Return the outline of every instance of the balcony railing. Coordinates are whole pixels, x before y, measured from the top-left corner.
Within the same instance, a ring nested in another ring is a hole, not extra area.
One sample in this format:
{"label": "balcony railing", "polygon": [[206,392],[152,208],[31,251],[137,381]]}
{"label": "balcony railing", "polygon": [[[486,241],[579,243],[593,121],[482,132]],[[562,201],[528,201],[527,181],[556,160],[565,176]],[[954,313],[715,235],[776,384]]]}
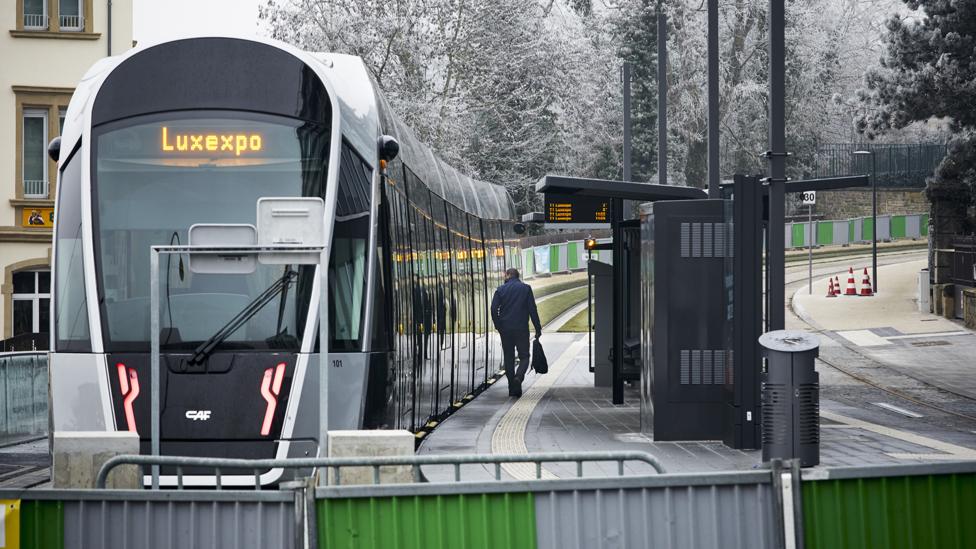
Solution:
{"label": "balcony railing", "polygon": [[60,30],[67,31],[78,31],[83,29],[84,25],[84,17],[80,15],[60,15],[59,20]]}
{"label": "balcony railing", "polygon": [[48,198],[48,182],[43,180],[24,180],[24,198]]}
{"label": "balcony railing", "polygon": [[48,28],[48,16],[43,14],[34,14],[24,13],[24,28],[32,30],[44,30]]}

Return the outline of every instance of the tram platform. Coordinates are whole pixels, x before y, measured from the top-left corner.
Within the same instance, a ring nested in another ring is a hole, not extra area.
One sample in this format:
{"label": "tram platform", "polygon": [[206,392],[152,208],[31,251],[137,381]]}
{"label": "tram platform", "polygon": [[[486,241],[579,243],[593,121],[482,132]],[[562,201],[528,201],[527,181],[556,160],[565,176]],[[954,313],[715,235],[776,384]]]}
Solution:
{"label": "tram platform", "polygon": [[[509,398],[504,378],[437,427],[422,444],[418,452],[433,454],[489,453],[499,454],[560,451],[641,450],[656,456],[670,473],[695,473],[753,469],[761,464],[761,451],[734,450],[717,441],[657,442],[651,434],[641,434],[638,388],[626,388],[626,405],[612,406],[609,388],[594,388],[592,375],[588,370],[586,334],[545,334],[542,340],[550,359],[550,372],[544,375],[528,374],[521,399]],[[834,369],[832,363],[817,361],[821,377],[821,467],[879,465],[976,459],[976,406],[971,402],[957,402],[952,410],[945,401],[946,411],[971,416],[971,420],[928,409],[916,419],[878,405],[896,401],[895,409],[907,406],[883,390]],[[543,478],[560,478],[576,476],[575,464],[547,465]],[[504,466],[503,476],[526,480],[537,476],[533,467]],[[846,349],[832,339],[824,337],[825,352],[831,361],[843,360]],[[628,465],[627,474],[650,473]],[[425,471],[432,480],[447,472]],[[891,382],[902,387],[906,383],[896,375]],[[607,465],[606,476],[616,475],[613,465]],[[870,367],[868,358],[860,357],[862,367]],[[487,477],[496,474],[486,469],[482,473]]]}

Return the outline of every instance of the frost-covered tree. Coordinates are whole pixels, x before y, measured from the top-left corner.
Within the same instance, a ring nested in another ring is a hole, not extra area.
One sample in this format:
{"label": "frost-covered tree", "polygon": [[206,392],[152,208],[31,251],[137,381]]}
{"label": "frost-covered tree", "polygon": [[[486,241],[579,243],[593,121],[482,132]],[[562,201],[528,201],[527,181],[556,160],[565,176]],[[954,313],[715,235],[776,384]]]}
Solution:
{"label": "frost-covered tree", "polygon": [[968,223],[965,210],[973,203],[976,193],[976,0],[909,0],[904,3],[912,12],[906,15],[896,14],[888,20],[884,42],[887,49],[879,67],[867,74],[867,88],[861,96],[867,110],[858,120],[859,128],[871,137],[880,132],[904,128],[914,123],[940,119],[945,119],[954,135],[947,156],[927,184],[934,208],[937,201],[951,206],[957,215],[949,215],[947,226],[935,228],[942,234],[972,230],[974,219],[970,210]]}
{"label": "frost-covered tree", "polygon": [[272,0],[261,10],[265,29],[271,36],[307,49],[359,55],[398,115],[448,162],[471,175],[507,186],[522,213],[538,206],[530,185],[547,172],[590,174],[613,153],[613,140],[619,140],[619,95],[608,81],[613,61],[601,31],[603,18],[593,14],[589,0],[494,0],[490,2],[465,0]]}

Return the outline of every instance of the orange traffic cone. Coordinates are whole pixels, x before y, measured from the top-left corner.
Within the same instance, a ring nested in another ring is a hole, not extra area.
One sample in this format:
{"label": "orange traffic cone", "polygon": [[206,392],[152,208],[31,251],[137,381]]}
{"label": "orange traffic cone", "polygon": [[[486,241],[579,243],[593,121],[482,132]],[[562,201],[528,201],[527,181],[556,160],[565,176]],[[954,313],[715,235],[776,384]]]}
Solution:
{"label": "orange traffic cone", "polygon": [[849,275],[845,292],[845,295],[849,295],[854,296],[858,295],[857,293],[853,271],[852,266],[849,270]]}
{"label": "orange traffic cone", "polygon": [[864,268],[863,275],[861,285],[860,296],[873,296],[872,286],[870,280],[867,268]]}
{"label": "orange traffic cone", "polygon": [[837,296],[837,291],[834,285],[833,277],[829,279],[829,284],[828,291],[826,295],[827,298],[833,298]]}

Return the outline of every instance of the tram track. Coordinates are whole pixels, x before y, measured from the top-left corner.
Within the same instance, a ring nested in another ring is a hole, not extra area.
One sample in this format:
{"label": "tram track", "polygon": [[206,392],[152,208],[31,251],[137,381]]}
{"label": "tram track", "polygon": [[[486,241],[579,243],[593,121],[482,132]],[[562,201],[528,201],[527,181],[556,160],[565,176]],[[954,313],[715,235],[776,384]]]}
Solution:
{"label": "tram track", "polygon": [[[970,396],[944,387],[937,386],[918,376],[907,373],[883,363],[840,338],[832,336],[830,331],[812,324],[797,313],[793,306],[792,297],[797,290],[802,291],[802,284],[807,280],[807,265],[794,264],[787,268],[787,291],[790,296],[788,312],[811,332],[835,342],[841,349],[840,353],[847,353],[851,355],[849,362],[841,356],[829,356],[837,353],[821,353],[817,360],[838,373],[900,401],[933,411],[966,423],[958,428],[968,433],[976,423],[976,400]],[[842,272],[845,264],[862,258],[870,259],[870,253],[833,258],[819,264],[815,261],[814,279]],[[914,250],[879,254],[879,266],[925,259],[926,250]],[[870,365],[862,367],[865,371],[858,371],[857,362],[863,362]],[[835,263],[840,269],[827,267]],[[852,398],[852,404],[859,403]]]}

